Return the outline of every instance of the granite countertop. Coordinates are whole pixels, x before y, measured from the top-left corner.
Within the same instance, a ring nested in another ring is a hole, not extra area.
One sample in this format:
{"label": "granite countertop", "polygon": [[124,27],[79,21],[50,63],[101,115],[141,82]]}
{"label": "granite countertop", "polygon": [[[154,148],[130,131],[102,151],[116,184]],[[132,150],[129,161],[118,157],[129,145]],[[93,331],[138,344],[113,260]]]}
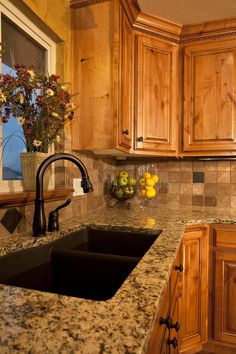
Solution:
{"label": "granite countertop", "polygon": [[61,225],[61,231],[56,233],[49,233],[46,237],[34,238],[29,234],[20,234],[0,239],[0,256],[21,249],[45,244],[62,236],[69,231],[83,228],[87,225],[105,228],[117,227],[122,229],[135,230],[147,230],[153,233],[158,229],[163,231],[114,296],[106,301],[94,301],[42,292],[10,286],[0,285],[0,354],[15,353],[79,353],[83,354],[112,353],[145,353],[147,342],[154,320],[157,311],[170,274],[171,268],[181,241],[185,225],[216,223],[236,223],[236,209],[196,208],[189,207],[178,209],[169,209],[165,207],[151,208],[144,208],[138,207],[133,209],[113,208],[105,209],[89,215],[68,220]]}

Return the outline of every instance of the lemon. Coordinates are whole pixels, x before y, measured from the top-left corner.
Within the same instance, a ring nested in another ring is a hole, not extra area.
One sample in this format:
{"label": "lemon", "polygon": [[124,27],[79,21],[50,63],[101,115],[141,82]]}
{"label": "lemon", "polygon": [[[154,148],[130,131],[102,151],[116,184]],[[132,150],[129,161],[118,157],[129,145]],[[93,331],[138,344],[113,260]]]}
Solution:
{"label": "lemon", "polygon": [[151,189],[146,191],[146,197],[150,199],[156,196],[156,192],[155,188],[153,188]]}
{"label": "lemon", "polygon": [[146,227],[151,227],[155,225],[156,221],[155,219],[151,218],[147,218],[146,221]]}
{"label": "lemon", "polygon": [[145,182],[146,186],[152,186],[152,188],[155,184],[154,180],[151,178],[147,178]]}
{"label": "lemon", "polygon": [[143,178],[148,179],[152,178],[151,177],[151,174],[149,172],[145,172],[143,176]]}
{"label": "lemon", "polygon": [[146,189],[141,189],[140,194],[143,198],[144,197],[146,196]]}
{"label": "lemon", "polygon": [[159,178],[156,174],[152,175],[151,177],[155,184],[158,182]]}
{"label": "lemon", "polygon": [[145,185],[145,189],[148,191],[153,189],[153,186],[149,186]]}

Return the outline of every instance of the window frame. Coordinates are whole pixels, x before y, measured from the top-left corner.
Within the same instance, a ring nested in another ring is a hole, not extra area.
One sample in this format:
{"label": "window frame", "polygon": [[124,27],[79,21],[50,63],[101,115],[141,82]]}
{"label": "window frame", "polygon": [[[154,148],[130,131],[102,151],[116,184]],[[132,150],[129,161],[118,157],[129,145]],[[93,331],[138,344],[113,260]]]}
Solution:
{"label": "window frame", "polygon": [[[0,50],[3,50],[1,42],[2,37],[1,24],[2,14],[14,23],[44,48],[45,48],[47,53],[46,58],[46,63],[48,74],[55,73],[56,65],[56,43],[37,26],[24,14],[8,0],[0,0]],[[0,191],[9,193],[10,192],[23,192],[23,185],[22,180],[2,180],[2,146],[0,146]],[[2,123],[0,120],[0,141],[2,141]],[[0,55],[0,73],[2,69],[2,58]],[[51,181],[51,187],[54,183],[54,181]],[[51,151],[53,153],[53,146]]]}

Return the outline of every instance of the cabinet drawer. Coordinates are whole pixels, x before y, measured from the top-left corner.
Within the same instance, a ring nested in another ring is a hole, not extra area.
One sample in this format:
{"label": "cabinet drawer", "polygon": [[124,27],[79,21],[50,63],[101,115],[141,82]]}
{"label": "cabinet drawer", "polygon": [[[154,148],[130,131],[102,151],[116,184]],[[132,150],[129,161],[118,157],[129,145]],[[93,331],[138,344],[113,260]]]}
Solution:
{"label": "cabinet drawer", "polygon": [[236,225],[221,225],[223,226],[218,226],[213,228],[213,238],[214,246],[216,247],[233,249],[236,250]]}

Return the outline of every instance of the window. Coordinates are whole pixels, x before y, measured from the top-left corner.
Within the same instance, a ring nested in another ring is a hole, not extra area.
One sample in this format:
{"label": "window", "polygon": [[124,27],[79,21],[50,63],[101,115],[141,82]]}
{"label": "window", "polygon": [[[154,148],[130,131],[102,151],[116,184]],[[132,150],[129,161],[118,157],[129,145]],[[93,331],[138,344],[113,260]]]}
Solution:
{"label": "window", "polygon": [[[38,28],[23,14],[7,0],[0,0],[0,12],[1,30],[0,32],[2,49],[1,66],[1,71],[5,73],[8,72],[14,76],[14,64],[20,64],[33,65],[38,71],[51,73],[55,71],[55,43]],[[1,123],[0,130],[1,145],[0,182],[0,192],[15,191],[23,191],[21,178],[22,180],[20,157],[20,153],[25,150],[24,138],[20,126],[15,118],[11,117],[6,125]]]}

